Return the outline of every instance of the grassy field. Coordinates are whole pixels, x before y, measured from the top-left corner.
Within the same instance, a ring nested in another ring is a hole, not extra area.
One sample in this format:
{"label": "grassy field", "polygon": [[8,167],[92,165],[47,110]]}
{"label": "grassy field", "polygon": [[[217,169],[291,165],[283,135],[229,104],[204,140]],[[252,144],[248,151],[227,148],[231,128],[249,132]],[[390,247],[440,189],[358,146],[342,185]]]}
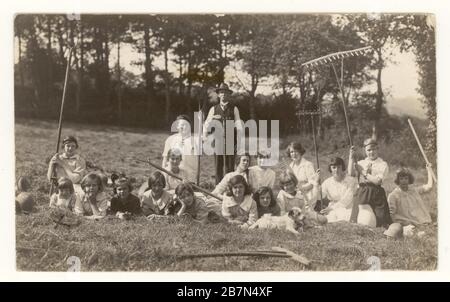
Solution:
{"label": "grassy field", "polygon": [[[371,229],[347,223],[334,223],[296,235],[276,230],[243,230],[227,224],[211,224],[203,226],[183,220],[174,219],[159,221],[149,221],[144,218],[128,221],[120,221],[110,217],[100,222],[83,220],[80,226],[69,228],[55,225],[50,218],[47,205],[49,185],[45,178],[48,160],[55,150],[57,123],[29,120],[17,120],[15,131],[16,155],[16,179],[23,174],[32,179],[33,193],[38,204],[35,212],[29,215],[16,215],[16,231],[17,269],[23,271],[68,271],[67,259],[72,255],[81,258],[81,271],[300,271],[304,270],[325,271],[367,270],[371,266],[368,260],[371,256],[379,257],[382,270],[434,270],[437,266],[437,224],[422,228],[426,236],[420,237],[416,236],[394,240],[383,236],[383,229]],[[144,164],[135,162],[132,158],[150,158],[157,163],[161,162],[161,151],[169,132],[151,132],[140,129],[127,129],[115,127],[68,124],[63,128],[63,135],[76,134],[81,145],[80,152],[91,165],[107,172],[118,171],[136,178],[136,188],[140,185],[152,171]],[[196,253],[269,249],[274,246],[280,246],[302,255],[312,261],[309,268],[288,258],[236,257],[203,258],[187,260],[178,259],[179,255]],[[202,161],[201,181],[212,181],[213,159],[204,157]],[[343,149],[331,152],[325,149],[321,154],[321,167],[324,177],[328,177],[326,170],[327,157],[332,154],[345,155],[347,151]],[[424,197],[431,207],[432,217],[436,222],[437,210],[436,195],[435,191]],[[388,193],[395,187],[392,180],[396,166],[391,168],[389,178],[384,187]],[[425,182],[425,170],[414,170],[417,185]],[[390,159],[383,156],[383,147],[388,155],[395,146],[382,146],[381,155],[388,163]],[[307,152],[305,158],[312,159],[312,152]],[[288,141],[282,141],[280,146],[285,146]]]}

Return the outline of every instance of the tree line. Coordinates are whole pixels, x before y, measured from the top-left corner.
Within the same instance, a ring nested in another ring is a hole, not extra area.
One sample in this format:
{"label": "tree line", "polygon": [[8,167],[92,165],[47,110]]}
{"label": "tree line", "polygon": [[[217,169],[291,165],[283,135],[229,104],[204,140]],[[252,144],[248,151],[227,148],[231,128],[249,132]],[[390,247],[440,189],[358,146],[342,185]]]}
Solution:
{"label": "tree line", "polygon": [[[22,14],[15,17],[16,62],[15,67],[15,107],[17,116],[30,116],[38,118],[53,118],[58,115],[67,60],[68,49],[73,46],[73,61],[71,65],[65,117],[73,120],[124,125],[137,125],[155,128],[168,126],[176,115],[201,110],[206,111],[215,101],[214,87],[225,81],[229,82],[240,91],[235,94],[235,101],[239,103],[244,118],[282,120],[281,127],[282,134],[311,131],[308,118],[299,118],[298,111],[320,109],[325,113],[318,117],[319,133],[328,127],[341,123],[343,119],[340,91],[332,68],[325,66],[306,71],[301,65],[305,62],[334,52],[369,46],[373,49],[368,55],[345,59],[342,77],[345,99],[352,121],[370,121],[372,134],[376,137],[383,136],[384,118],[388,117],[384,107],[386,91],[382,85],[383,71],[392,56],[388,46],[393,45],[403,51],[414,51],[419,69],[419,89],[429,120],[429,149],[435,150],[436,125],[435,42],[434,27],[429,16],[417,14],[389,15],[346,14],[336,15],[317,14],[261,15],[90,15],[72,16],[52,14]],[[120,65],[124,45],[132,46],[133,52],[140,55],[131,63],[142,67],[143,73],[137,76]],[[257,89],[269,85],[274,94],[257,94]],[[368,89],[370,85],[376,87],[375,92]],[[240,65],[240,71],[231,67]]]}

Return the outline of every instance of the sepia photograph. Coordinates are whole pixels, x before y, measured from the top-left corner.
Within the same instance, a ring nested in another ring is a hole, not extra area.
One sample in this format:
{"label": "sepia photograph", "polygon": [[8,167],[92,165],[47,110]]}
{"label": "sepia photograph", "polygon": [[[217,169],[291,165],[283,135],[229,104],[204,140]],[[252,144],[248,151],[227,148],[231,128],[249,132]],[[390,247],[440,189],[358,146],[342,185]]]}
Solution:
{"label": "sepia photograph", "polygon": [[14,92],[15,267],[18,272],[283,272],[437,271],[438,267],[438,184],[436,78],[436,20],[435,14],[410,12],[398,13],[177,13],[53,13],[16,13],[13,20]]}

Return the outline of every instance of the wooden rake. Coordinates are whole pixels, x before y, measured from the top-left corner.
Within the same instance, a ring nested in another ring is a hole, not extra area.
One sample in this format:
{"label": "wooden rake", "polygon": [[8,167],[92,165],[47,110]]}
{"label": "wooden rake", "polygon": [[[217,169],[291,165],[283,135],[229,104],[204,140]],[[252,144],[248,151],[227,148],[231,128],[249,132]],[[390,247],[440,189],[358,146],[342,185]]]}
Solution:
{"label": "wooden rake", "polygon": [[[351,50],[332,53],[309,61],[302,64],[301,66],[309,70],[325,65],[331,64],[335,77],[337,83],[341,94],[341,100],[344,114],[349,145],[353,147],[353,143],[351,135],[348,116],[346,106],[347,101],[345,96],[343,84],[344,68],[344,59],[346,58],[360,56],[365,55],[373,50],[372,46],[363,47]],[[340,77],[338,74],[336,68],[334,64],[336,62],[340,62]],[[357,178],[359,183],[359,173],[357,173]]]}
{"label": "wooden rake", "polygon": [[[364,47],[346,51],[342,51],[333,53],[305,62],[300,66],[309,70],[317,68],[323,65],[331,64],[334,72],[335,77],[341,93],[341,101],[342,101],[349,142],[349,145],[352,146],[353,144],[351,136],[348,118],[346,107],[346,99],[344,91],[343,83],[344,67],[344,59],[350,57],[360,56],[364,55],[373,50],[372,46]],[[340,62],[340,78],[337,72],[334,62]]]}
{"label": "wooden rake", "polygon": [[305,257],[297,254],[287,249],[279,247],[272,247],[272,250],[262,250],[250,251],[228,252],[205,253],[201,254],[186,254],[177,256],[176,258],[181,260],[188,259],[199,258],[222,257],[237,257],[241,256],[246,257],[268,257],[289,258],[306,266],[310,265],[311,261]]}

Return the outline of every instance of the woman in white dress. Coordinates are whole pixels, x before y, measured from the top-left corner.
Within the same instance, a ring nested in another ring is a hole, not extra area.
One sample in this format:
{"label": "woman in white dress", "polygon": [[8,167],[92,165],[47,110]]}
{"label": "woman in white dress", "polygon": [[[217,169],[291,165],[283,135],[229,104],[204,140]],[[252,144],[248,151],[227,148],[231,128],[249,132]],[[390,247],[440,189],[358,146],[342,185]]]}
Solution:
{"label": "woman in white dress", "polygon": [[353,196],[357,188],[357,179],[346,174],[346,168],[344,160],[339,157],[332,157],[329,164],[328,169],[332,176],[325,180],[322,184],[322,197],[329,202],[327,207],[321,211],[321,214],[326,215],[328,222],[345,221],[350,221],[350,216],[351,216],[353,201],[352,203]]}
{"label": "woman in white dress", "polygon": [[162,154],[163,158],[162,163],[162,168],[167,168],[169,161],[169,150],[176,148],[180,150],[182,154],[182,160],[180,166],[180,168],[186,171],[190,182],[195,182],[196,178],[198,158],[195,151],[195,142],[193,136],[191,136],[191,123],[189,117],[186,115],[179,115],[176,119],[176,129],[178,133],[172,135],[167,138],[165,142],[164,150]]}
{"label": "woman in white dress", "polygon": [[293,142],[288,145],[286,152],[288,156],[292,159],[292,162],[288,165],[296,177],[298,182],[296,187],[307,196],[305,196],[308,200],[312,201],[317,199],[314,188],[314,179],[316,172],[312,163],[304,158],[303,157],[305,150],[302,146],[300,142]]}

